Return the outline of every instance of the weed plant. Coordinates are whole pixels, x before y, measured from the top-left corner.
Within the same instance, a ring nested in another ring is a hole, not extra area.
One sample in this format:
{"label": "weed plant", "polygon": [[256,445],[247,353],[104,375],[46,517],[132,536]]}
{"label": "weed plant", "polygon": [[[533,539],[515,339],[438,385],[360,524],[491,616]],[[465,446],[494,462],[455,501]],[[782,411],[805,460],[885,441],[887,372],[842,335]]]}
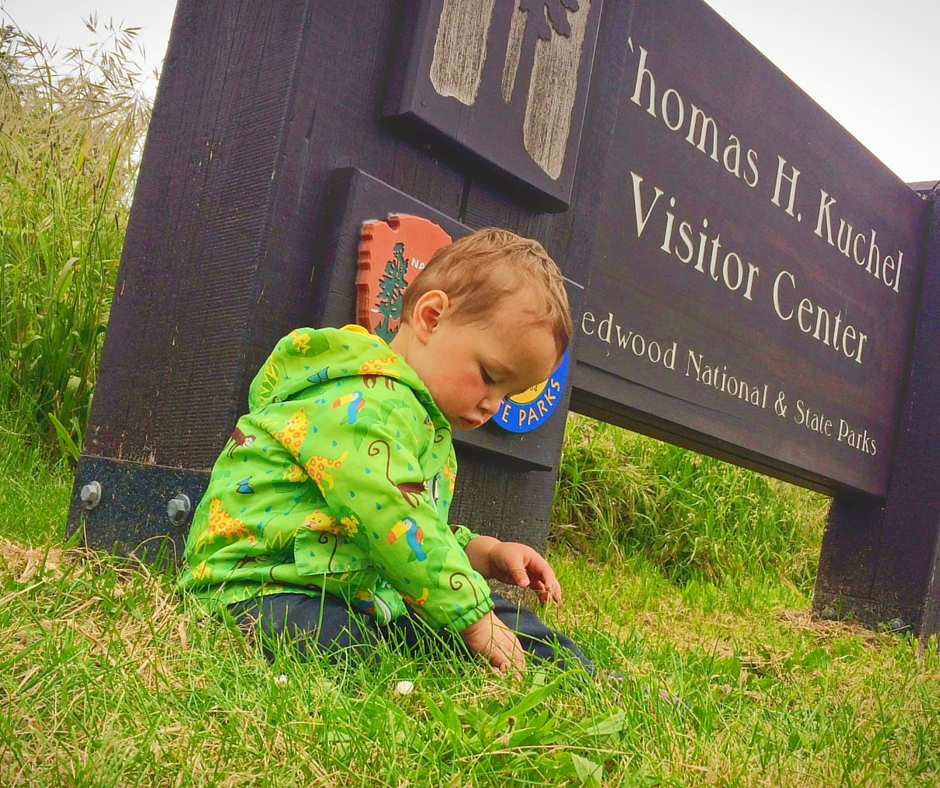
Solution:
{"label": "weed plant", "polygon": [[573,414],[566,431],[553,512],[553,537],[607,561],[639,557],[652,563],[674,582],[720,582],[740,577],[773,578],[808,592],[813,587],[828,499],[754,472]]}
{"label": "weed plant", "polygon": [[[0,360],[0,419],[40,441],[49,453],[77,457],[87,417],[103,335],[105,331],[144,130],[149,119],[149,100],[138,91],[139,75],[133,59],[135,30],[104,26],[100,44],[93,49],[58,52],[13,26],[0,27]],[[92,34],[100,33],[94,18],[87,23]]]}
{"label": "weed plant", "polygon": [[69,463],[63,458],[50,460],[34,439],[34,434],[21,431],[16,423],[8,423],[0,418],[0,536],[24,545],[38,545],[61,544],[65,521],[65,509],[72,484]]}

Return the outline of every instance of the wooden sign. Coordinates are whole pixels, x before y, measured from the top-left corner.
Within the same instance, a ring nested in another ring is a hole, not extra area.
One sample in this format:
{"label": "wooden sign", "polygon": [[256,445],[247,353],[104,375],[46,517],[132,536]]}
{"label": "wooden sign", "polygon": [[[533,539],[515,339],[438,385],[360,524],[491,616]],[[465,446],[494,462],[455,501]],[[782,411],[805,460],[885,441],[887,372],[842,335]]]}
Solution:
{"label": "wooden sign", "polygon": [[819,489],[885,497],[923,270],[928,206],[708,7],[683,0],[645,0],[635,5],[611,158],[601,192],[594,266],[582,318],[576,400],[643,429]]}
{"label": "wooden sign", "polygon": [[432,129],[539,194],[547,210],[564,210],[570,202],[603,2],[599,0],[557,0],[547,3],[524,0],[424,0],[407,4],[405,25],[406,54],[397,62],[384,114]]}
{"label": "wooden sign", "polygon": [[[510,433],[491,424],[460,437],[461,472],[452,510],[455,521],[506,540],[545,546],[568,397],[574,409],[835,495],[819,566],[815,603],[873,623],[899,617],[923,635],[940,631],[940,452],[940,360],[940,210],[913,193],[699,0],[404,0],[349,0],[341,4],[273,3],[260,15],[248,0],[181,0],[144,152],[70,511],[70,529],[83,528],[91,546],[135,550],[168,536],[181,549],[187,515],[246,403],[251,380],[278,339],[299,325],[340,325],[356,321],[361,226],[394,215],[421,216],[455,239],[485,225],[503,227],[540,240],[565,273],[576,326],[564,395],[546,424],[529,433]],[[523,395],[496,418],[526,427],[552,405],[552,383]],[[399,264],[394,245],[378,262]],[[381,318],[390,331],[396,318],[390,308]],[[183,283],[168,301],[165,282]],[[425,258],[402,247],[400,260]],[[385,286],[399,290],[398,269]]]}

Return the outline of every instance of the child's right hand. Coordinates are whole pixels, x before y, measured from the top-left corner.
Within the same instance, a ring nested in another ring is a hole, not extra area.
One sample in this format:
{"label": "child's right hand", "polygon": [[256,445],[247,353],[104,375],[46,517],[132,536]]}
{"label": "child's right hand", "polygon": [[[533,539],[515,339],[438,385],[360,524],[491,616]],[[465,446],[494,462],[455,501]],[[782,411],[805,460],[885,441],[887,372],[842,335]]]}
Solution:
{"label": "child's right hand", "polygon": [[509,670],[519,676],[526,668],[525,653],[515,633],[499,620],[500,619],[491,611],[459,633],[473,653],[483,655],[495,669],[502,671]]}

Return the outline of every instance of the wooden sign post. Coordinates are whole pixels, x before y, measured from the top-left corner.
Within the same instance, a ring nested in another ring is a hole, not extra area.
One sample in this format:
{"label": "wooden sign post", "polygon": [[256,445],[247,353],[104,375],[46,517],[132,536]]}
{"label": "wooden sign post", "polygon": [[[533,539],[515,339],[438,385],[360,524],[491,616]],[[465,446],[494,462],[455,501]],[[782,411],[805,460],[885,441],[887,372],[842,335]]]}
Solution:
{"label": "wooden sign post", "polygon": [[940,389],[940,203],[934,201],[917,319],[909,368],[902,380],[904,394],[886,499],[856,500],[837,498],[833,501],[822,550],[814,600],[815,609],[829,618],[851,615],[869,624],[888,624],[893,628],[911,629],[924,635],[940,632],[940,578],[938,572],[940,525],[940,489],[935,481],[940,477],[940,420],[936,406]]}
{"label": "wooden sign post", "polygon": [[[360,318],[378,332],[395,330],[395,299],[426,254],[393,239],[413,224],[454,239],[480,226],[502,226],[542,241],[568,278],[577,333],[563,374],[510,404],[494,423],[462,437],[455,518],[484,532],[544,545],[568,400],[572,409],[825,492],[835,498],[820,565],[817,608],[875,623],[897,618],[921,632],[940,627],[935,575],[940,501],[936,486],[940,422],[932,407],[940,386],[935,329],[940,301],[940,220],[933,205],[902,183],[700,0],[557,0],[409,0],[334,4],[180,0],[145,150],[70,518],[94,546],[130,550],[157,537],[181,546],[188,514],[246,401],[249,382],[277,339],[298,325],[342,325]],[[375,291],[375,305],[357,308],[359,292]]]}

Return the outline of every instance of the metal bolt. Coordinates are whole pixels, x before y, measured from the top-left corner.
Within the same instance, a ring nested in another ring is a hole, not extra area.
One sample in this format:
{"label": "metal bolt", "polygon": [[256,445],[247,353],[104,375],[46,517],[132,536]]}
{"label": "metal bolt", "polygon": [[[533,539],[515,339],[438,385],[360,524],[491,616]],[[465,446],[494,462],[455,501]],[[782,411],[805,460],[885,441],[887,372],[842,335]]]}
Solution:
{"label": "metal bolt", "polygon": [[826,606],[820,613],[820,617],[824,620],[828,620],[832,621],[838,619],[838,615],[836,610],[830,606]]}
{"label": "metal bolt", "polygon": [[893,618],[889,623],[889,627],[891,631],[895,632],[900,631],[906,629],[907,626],[903,619],[899,618]]}
{"label": "metal bolt", "polygon": [[178,527],[186,524],[189,518],[192,509],[189,497],[186,494],[182,493],[175,496],[168,502],[167,509],[167,515],[173,525]]}
{"label": "metal bolt", "polygon": [[87,510],[92,510],[100,503],[102,492],[102,487],[98,481],[92,481],[82,486],[80,493],[80,498],[83,508]]}

